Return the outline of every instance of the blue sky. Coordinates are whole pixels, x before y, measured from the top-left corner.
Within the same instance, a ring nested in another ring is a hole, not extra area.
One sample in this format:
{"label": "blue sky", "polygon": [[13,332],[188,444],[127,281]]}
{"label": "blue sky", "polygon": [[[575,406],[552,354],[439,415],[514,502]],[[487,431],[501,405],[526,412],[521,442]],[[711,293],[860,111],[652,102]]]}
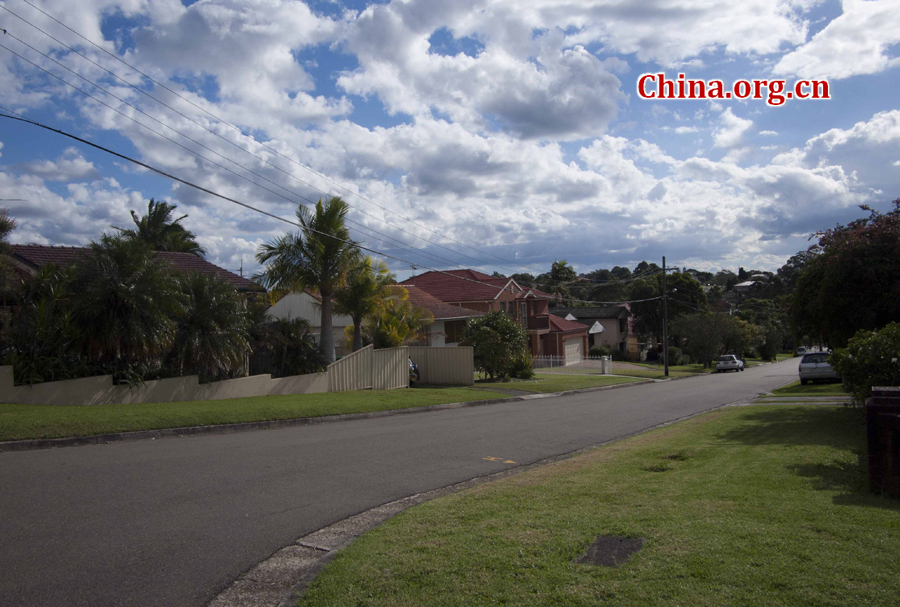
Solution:
{"label": "blue sky", "polygon": [[[2,0],[0,27],[7,29],[0,51],[0,105],[23,116],[81,136],[213,190],[289,218],[304,200],[339,194],[350,204],[353,237],[395,258],[387,261],[402,279],[414,266],[539,273],[564,257],[580,271],[651,261],[708,269],[775,269],[808,244],[809,234],[861,216],[860,203],[885,211],[900,194],[900,110],[896,96],[900,64],[900,1],[751,0],[737,4],[725,0],[556,2],[545,0],[360,2],[116,0],[28,0]],[[126,226],[151,197],[175,202],[215,264],[253,271],[255,250],[288,226],[177,184],[56,134],[0,118],[0,201],[20,223],[12,241],[82,246],[112,226]],[[636,95],[636,81],[645,72],[720,80],[827,78],[833,95],[830,100],[792,100],[777,108],[760,101],[645,100]],[[42,71],[40,67],[92,94],[92,100]],[[100,90],[37,52],[41,52],[119,98]],[[107,49],[105,54],[71,30]],[[147,94],[128,87],[103,67]]]}

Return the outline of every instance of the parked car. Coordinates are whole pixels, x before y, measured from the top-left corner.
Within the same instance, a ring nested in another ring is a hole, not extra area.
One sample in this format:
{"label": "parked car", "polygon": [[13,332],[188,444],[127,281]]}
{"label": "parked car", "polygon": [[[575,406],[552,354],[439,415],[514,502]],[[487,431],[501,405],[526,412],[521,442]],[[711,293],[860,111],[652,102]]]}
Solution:
{"label": "parked car", "polygon": [[804,385],[813,380],[835,380],[842,381],[842,376],[835,371],[828,361],[829,353],[810,353],[804,355],[800,362],[798,370],[801,385]]}
{"label": "parked car", "polygon": [[738,359],[736,355],[730,354],[728,355],[719,356],[716,363],[716,372],[722,372],[731,370],[738,371],[744,371],[744,364],[743,360]]}
{"label": "parked car", "polygon": [[409,387],[412,387],[415,383],[419,381],[420,377],[420,373],[415,362],[409,357]]}
{"label": "parked car", "polygon": [[807,348],[802,346],[798,347],[795,351],[795,356],[802,356],[806,354],[807,352]]}

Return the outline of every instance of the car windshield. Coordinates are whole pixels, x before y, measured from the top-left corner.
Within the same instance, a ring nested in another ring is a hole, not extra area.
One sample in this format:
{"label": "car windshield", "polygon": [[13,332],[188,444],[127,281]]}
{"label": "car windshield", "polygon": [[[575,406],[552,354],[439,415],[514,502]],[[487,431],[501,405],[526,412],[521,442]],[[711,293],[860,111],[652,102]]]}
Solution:
{"label": "car windshield", "polygon": [[828,354],[811,354],[805,356],[801,362],[805,364],[820,363],[828,363]]}
{"label": "car windshield", "polygon": [[735,360],[733,356],[720,356],[718,359],[719,362],[732,362]]}

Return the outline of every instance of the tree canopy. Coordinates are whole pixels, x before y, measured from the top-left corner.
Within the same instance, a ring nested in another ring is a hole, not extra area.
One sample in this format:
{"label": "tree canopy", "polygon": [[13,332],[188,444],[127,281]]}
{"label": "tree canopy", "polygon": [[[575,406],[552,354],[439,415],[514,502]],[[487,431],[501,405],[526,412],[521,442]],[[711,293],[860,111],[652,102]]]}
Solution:
{"label": "tree canopy", "polygon": [[205,251],[196,241],[196,236],[180,223],[188,217],[186,215],[173,219],[177,205],[171,204],[164,201],[158,202],[151,198],[148,203],[147,214],[139,217],[135,211],[131,210],[131,215],[136,227],[132,229],[115,228],[123,237],[142,241],[155,251],[182,252],[192,253],[201,257],[205,256]]}
{"label": "tree canopy", "polygon": [[791,315],[798,331],[833,347],[843,347],[854,334],[861,329],[876,330],[893,321],[900,321],[900,239],[900,199],[893,201],[894,209],[882,215],[866,206],[860,207],[869,212],[869,216],[854,221],[845,226],[840,225],[819,234],[818,244],[810,248],[798,278],[791,308]]}

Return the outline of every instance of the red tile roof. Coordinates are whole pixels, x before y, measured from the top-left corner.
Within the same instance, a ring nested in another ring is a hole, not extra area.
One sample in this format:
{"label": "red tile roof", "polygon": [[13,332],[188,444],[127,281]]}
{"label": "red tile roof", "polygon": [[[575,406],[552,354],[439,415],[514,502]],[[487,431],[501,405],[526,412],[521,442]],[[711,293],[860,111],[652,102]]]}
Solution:
{"label": "red tile roof", "polygon": [[525,297],[528,293],[532,293],[539,298],[553,298],[553,296],[536,289],[517,287],[515,282],[508,278],[497,278],[471,269],[441,271],[432,271],[416,276],[399,283],[405,286],[414,286],[426,291],[438,299],[445,302],[494,301],[504,288],[516,289],[516,298]]}
{"label": "red tile roof", "polygon": [[565,320],[565,319],[549,313],[549,320],[550,330],[556,332],[568,332],[578,330],[586,332],[589,328],[585,325],[577,322]]}
{"label": "red tile roof", "polygon": [[[156,252],[157,257],[171,265],[173,269],[182,273],[197,271],[218,276],[230,284],[238,291],[266,291],[263,287],[245,278],[219,267],[200,257],[190,253],[168,252]],[[53,246],[30,244],[28,245],[11,245],[13,256],[23,262],[35,268],[51,263],[63,267],[74,264],[81,258],[89,253],[90,249],[83,247]]]}
{"label": "red tile roof", "polygon": [[435,320],[467,319],[468,318],[481,316],[484,313],[462,307],[449,305],[441,301],[420,288],[410,285],[403,285],[409,294],[409,301],[415,306],[426,309],[433,314]]}

